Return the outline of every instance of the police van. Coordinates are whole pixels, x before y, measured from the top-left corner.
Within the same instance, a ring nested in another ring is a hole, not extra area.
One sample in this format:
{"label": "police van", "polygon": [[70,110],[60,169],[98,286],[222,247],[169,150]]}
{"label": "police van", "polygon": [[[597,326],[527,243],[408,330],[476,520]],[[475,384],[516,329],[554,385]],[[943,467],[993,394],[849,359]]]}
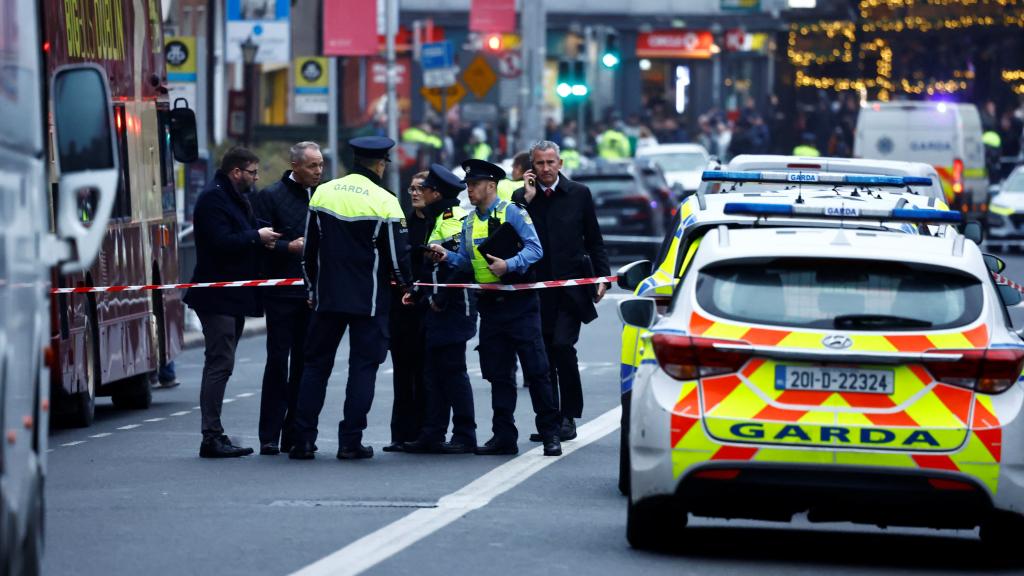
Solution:
{"label": "police van", "polygon": [[940,176],[947,204],[956,210],[978,217],[987,212],[989,182],[985,166],[985,157],[980,116],[975,105],[949,102],[870,102],[862,107],[858,116],[854,146],[854,156],[858,158],[920,162],[932,165]]}

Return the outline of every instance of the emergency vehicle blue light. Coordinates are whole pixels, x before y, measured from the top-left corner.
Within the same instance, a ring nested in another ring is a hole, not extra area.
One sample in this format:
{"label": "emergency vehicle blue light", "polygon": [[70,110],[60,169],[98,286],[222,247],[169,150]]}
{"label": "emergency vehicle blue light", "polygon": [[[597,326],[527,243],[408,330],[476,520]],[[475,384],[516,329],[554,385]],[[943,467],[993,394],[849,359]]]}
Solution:
{"label": "emergency vehicle blue light", "polygon": [[723,208],[724,214],[731,215],[793,215],[793,206],[784,204],[754,203],[726,203]]}
{"label": "emergency vehicle blue light", "polygon": [[834,186],[851,185],[867,187],[886,187],[931,186],[932,180],[927,177],[889,176],[818,172],[766,171],[755,172],[750,171],[705,171],[702,175],[702,180],[712,182],[737,182],[780,183],[792,185],[809,184],[816,184]]}
{"label": "emergency vehicle blue light", "polygon": [[939,223],[960,223],[962,220],[961,213],[952,211],[928,209],[913,209],[901,208],[892,210],[892,218],[897,220],[904,221]]}

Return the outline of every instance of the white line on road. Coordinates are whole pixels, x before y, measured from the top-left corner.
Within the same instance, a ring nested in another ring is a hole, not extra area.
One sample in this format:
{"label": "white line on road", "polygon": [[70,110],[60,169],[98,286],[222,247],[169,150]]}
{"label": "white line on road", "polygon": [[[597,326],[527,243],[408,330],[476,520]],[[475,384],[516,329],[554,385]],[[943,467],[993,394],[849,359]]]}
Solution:
{"label": "white line on road", "polygon": [[68,447],[79,445],[85,443],[85,441],[74,441],[62,444],[61,446]]}
{"label": "white line on road", "polygon": [[250,392],[245,392],[247,393],[241,393],[236,395],[237,398],[244,398],[254,396],[254,393]]}
{"label": "white line on road", "polygon": [[137,428],[141,426],[141,424],[131,424],[116,428],[119,430],[131,430]]}
{"label": "white line on road", "polygon": [[224,399],[223,400],[224,405],[225,404],[234,402],[236,400],[233,398],[226,398]]}
{"label": "white line on road", "polygon": [[579,427],[577,440],[563,444],[562,458],[543,457],[543,447],[537,447],[499,466],[457,491],[441,498],[435,508],[419,509],[388,525],[295,572],[291,576],[315,576],[356,575],[371,568],[457,520],[468,513],[481,508],[550,465],[611,433],[619,427],[621,408],[616,407],[589,423]]}
{"label": "white line on road", "polygon": [[174,417],[187,415],[191,413],[191,411],[181,411],[170,414],[170,416]]}
{"label": "white line on road", "polygon": [[165,420],[165,418],[161,417],[154,417],[156,418],[145,419],[144,422],[159,422]]}
{"label": "white line on road", "polygon": [[113,435],[111,434],[113,433],[105,432],[104,433],[100,433],[96,434],[90,436],[90,438],[102,438]]}
{"label": "white line on road", "polygon": [[201,408],[202,407],[197,405],[192,408],[194,410],[200,410]]}

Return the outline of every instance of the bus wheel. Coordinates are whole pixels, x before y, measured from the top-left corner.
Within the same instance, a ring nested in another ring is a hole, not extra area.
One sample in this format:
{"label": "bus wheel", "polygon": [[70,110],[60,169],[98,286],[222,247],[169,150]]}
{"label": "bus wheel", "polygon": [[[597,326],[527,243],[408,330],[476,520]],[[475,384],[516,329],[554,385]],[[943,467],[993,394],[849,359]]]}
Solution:
{"label": "bus wheel", "polygon": [[151,406],[152,398],[152,393],[150,383],[150,373],[144,373],[125,380],[117,384],[112,394],[112,401],[115,407],[122,409],[132,409],[136,410],[147,409]]}

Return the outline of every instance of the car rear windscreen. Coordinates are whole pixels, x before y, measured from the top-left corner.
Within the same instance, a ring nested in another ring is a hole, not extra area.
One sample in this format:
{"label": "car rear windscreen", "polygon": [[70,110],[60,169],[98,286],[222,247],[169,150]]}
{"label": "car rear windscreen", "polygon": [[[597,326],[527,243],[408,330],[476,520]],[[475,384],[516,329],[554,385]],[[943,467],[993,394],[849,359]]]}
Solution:
{"label": "car rear windscreen", "polygon": [[911,266],[899,263],[853,260],[793,258],[734,262],[711,266],[701,270],[697,286],[697,301],[702,308],[717,316],[751,323],[824,329],[863,330],[933,330],[964,326],[977,319],[982,309],[983,295],[981,283],[976,278],[947,269]]}
{"label": "car rear windscreen", "polygon": [[588,187],[594,196],[605,196],[633,194],[637,192],[637,186],[636,182],[632,176],[625,175],[623,176],[578,176],[573,179],[576,181],[582,183]]}
{"label": "car rear windscreen", "polygon": [[685,171],[689,172],[702,170],[706,167],[707,161],[703,155],[694,153],[666,153],[664,154],[654,154],[642,156],[655,162],[666,172],[681,172]]}

